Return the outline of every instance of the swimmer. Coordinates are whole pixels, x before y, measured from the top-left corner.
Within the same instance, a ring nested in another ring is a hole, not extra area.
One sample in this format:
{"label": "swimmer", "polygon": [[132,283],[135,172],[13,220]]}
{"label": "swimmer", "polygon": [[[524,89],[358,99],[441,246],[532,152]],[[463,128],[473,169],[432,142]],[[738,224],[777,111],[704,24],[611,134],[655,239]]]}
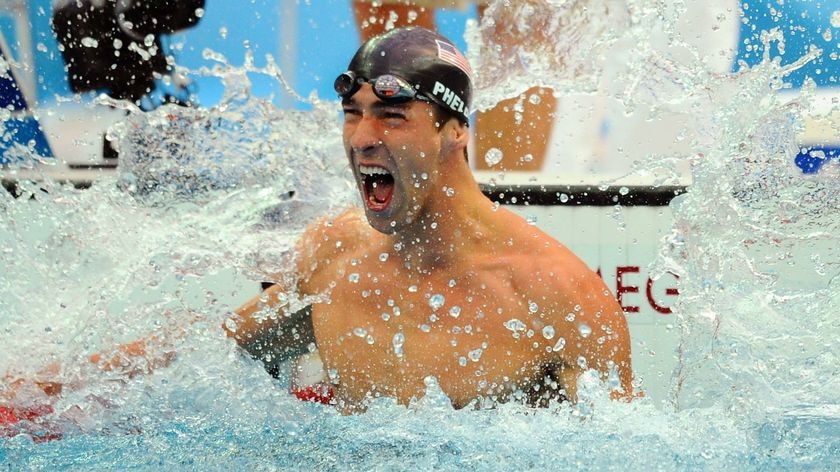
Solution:
{"label": "swimmer", "polygon": [[[611,386],[614,399],[633,397],[629,331],[622,310],[599,277],[568,249],[527,221],[484,197],[472,174],[467,160],[469,106],[472,92],[471,73],[462,54],[445,37],[421,27],[394,29],[363,44],[334,84],[343,106],[343,143],[364,205],[309,226],[298,243],[297,276],[295,286],[275,285],[237,310],[223,326],[228,335],[253,355],[283,357],[289,349],[300,355],[311,340],[316,346],[332,389],[329,398],[344,413],[362,412],[373,397],[392,397],[404,405],[425,395],[425,378],[432,376],[457,409],[477,401],[506,401],[519,397],[534,405],[546,405],[550,400],[577,399],[577,377],[592,368]],[[291,310],[284,305],[288,291],[304,295],[325,295],[325,300],[291,316],[266,316]]]}
{"label": "swimmer", "polygon": [[[295,285],[274,285],[238,309],[223,325],[224,331],[249,353],[267,362],[296,358],[296,368],[314,364],[317,372],[328,372],[325,389],[317,375],[291,388],[300,399],[328,402],[347,413],[363,412],[373,397],[391,397],[405,405],[425,394],[427,377],[434,377],[455,408],[520,399],[537,406],[557,400],[576,401],[578,376],[592,368],[609,384],[614,398],[633,398],[629,332],[623,312],[600,278],[564,246],[518,216],[486,198],[473,177],[467,159],[469,105],[472,91],[470,72],[460,52],[446,38],[423,28],[399,28],[365,42],[335,83],[344,112],[343,138],[346,152],[364,205],[309,226],[298,242]],[[161,333],[89,357],[90,362],[105,371],[115,371],[129,378],[169,365],[175,355],[168,340],[174,333]],[[296,312],[287,304],[289,291],[324,299]],[[35,382],[48,398],[61,394],[62,384]],[[14,423],[22,414],[13,412],[5,423]],[[0,404],[9,408],[18,401],[10,397]]]}

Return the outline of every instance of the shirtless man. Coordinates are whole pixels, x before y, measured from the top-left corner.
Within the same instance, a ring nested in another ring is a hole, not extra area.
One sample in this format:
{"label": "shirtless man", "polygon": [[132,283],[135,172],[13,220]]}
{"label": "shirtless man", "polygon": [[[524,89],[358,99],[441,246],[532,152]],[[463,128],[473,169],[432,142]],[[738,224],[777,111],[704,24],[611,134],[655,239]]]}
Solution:
{"label": "shirtless man", "polygon": [[[299,241],[296,286],[274,286],[239,309],[224,326],[227,333],[252,354],[266,348],[266,333],[310,315],[314,339],[333,388],[337,407],[348,412],[363,411],[370,398],[388,395],[404,405],[425,395],[425,377],[432,376],[457,409],[477,399],[504,401],[522,394],[531,404],[544,404],[550,399],[576,399],[577,379],[586,369],[596,369],[613,388],[613,397],[633,396],[629,333],[623,313],[598,276],[564,246],[518,216],[484,197],[472,175],[466,157],[471,80],[469,65],[446,38],[423,28],[400,28],[365,42],[334,84],[344,106],[343,142],[365,206],[312,225]],[[280,295],[291,291],[304,295],[325,294],[328,301],[313,304],[310,311],[290,317],[265,315],[286,310]]]}

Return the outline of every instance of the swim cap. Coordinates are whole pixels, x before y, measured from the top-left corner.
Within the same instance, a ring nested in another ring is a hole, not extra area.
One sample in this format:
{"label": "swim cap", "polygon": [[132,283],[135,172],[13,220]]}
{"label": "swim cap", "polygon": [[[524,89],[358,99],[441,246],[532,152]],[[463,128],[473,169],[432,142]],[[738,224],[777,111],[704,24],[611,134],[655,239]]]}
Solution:
{"label": "swim cap", "polygon": [[[446,38],[430,30],[419,27],[405,27],[392,30],[369,40],[361,46],[349,64],[348,69],[356,77],[369,81],[384,75],[393,75],[402,79],[415,88],[417,92],[428,98],[443,108],[452,112],[463,122],[467,122],[472,95],[472,73],[468,62],[461,52]],[[336,89],[340,92],[338,85],[344,73],[336,81]],[[345,96],[350,96],[358,89],[353,89]]]}

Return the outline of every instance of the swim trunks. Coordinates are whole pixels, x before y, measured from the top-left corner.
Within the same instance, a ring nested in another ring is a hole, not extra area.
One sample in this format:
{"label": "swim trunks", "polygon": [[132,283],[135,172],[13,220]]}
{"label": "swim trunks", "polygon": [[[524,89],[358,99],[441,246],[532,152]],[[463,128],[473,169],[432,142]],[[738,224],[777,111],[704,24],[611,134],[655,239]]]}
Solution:
{"label": "swim trunks", "polygon": [[[59,439],[63,436],[54,425],[40,421],[42,417],[54,413],[54,409],[49,405],[38,405],[30,407],[13,407],[0,405],[0,437],[12,437],[22,434],[27,434],[37,443]],[[20,422],[26,422],[32,425],[21,425]]]}
{"label": "swim trunks", "polygon": [[293,362],[292,367],[291,383],[290,392],[297,398],[303,401],[321,403],[327,405],[334,404],[335,392],[333,385],[329,382],[320,357],[317,352],[313,352],[302,355]]}

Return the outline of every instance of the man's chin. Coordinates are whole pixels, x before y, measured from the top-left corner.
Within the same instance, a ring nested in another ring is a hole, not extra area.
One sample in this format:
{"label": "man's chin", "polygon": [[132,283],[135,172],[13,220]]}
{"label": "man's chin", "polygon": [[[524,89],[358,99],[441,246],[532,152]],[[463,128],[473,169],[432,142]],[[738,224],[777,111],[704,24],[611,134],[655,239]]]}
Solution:
{"label": "man's chin", "polygon": [[395,220],[388,211],[378,211],[378,212],[366,207],[365,210],[365,214],[369,225],[378,232],[388,235],[394,234],[396,231],[396,227],[393,223]]}

